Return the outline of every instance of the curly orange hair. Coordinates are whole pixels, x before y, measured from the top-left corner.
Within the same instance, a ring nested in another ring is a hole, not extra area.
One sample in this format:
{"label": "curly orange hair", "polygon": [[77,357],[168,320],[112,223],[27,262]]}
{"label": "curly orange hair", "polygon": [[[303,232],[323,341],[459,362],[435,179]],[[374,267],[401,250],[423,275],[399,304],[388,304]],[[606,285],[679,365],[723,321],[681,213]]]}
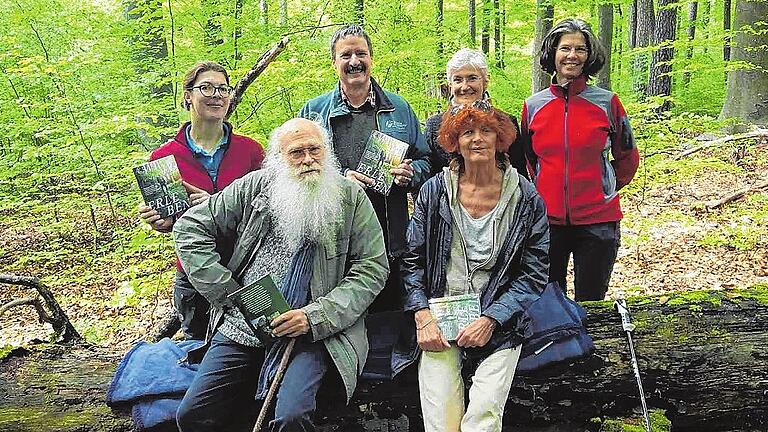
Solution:
{"label": "curly orange hair", "polygon": [[471,106],[461,109],[454,115],[450,108],[443,114],[440,128],[438,132],[438,142],[448,153],[457,154],[459,150],[458,137],[464,131],[479,126],[491,127],[497,134],[496,153],[505,153],[517,137],[517,131],[515,125],[507,114],[494,108],[489,111],[484,111]]}

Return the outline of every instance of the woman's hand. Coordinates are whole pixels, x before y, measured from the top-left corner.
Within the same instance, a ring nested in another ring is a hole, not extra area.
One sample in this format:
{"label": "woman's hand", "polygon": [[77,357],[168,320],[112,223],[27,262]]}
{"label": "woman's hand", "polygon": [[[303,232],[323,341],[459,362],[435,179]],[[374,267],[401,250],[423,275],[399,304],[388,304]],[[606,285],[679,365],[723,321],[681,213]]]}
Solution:
{"label": "woman's hand", "polygon": [[437,352],[449,349],[450,345],[440,330],[435,319],[428,308],[417,311],[414,316],[416,327],[417,342],[420,348],[424,351],[431,351]]}
{"label": "woman's hand", "polygon": [[174,217],[161,218],[158,212],[145,204],[140,204],[138,208],[139,216],[155,230],[164,233],[170,232],[174,223]]}
{"label": "woman's hand", "polygon": [[460,331],[457,338],[457,346],[467,348],[474,347],[482,347],[487,344],[497,324],[495,320],[485,316],[482,316]]}
{"label": "woman's hand", "polygon": [[182,180],[183,185],[188,192],[191,206],[194,206],[203,202],[207,200],[211,195],[205,190],[196,187]]}

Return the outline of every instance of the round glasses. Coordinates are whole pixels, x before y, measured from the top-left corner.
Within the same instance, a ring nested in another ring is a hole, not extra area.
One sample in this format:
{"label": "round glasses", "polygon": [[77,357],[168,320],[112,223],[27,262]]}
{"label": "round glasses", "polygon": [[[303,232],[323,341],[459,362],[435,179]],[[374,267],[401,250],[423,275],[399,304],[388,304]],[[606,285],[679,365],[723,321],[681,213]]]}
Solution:
{"label": "round glasses", "polygon": [[197,86],[190,87],[193,89],[198,89],[204,97],[213,97],[217,91],[221,97],[225,98],[229,97],[233,89],[231,86],[227,85],[215,86],[208,83],[204,83]]}

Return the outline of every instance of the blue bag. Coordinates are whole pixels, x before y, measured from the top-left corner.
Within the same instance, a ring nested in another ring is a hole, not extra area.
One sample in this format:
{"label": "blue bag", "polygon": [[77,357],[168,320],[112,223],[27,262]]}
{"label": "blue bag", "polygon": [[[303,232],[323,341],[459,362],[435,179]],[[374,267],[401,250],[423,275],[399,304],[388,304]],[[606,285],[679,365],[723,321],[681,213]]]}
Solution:
{"label": "blue bag", "polygon": [[531,335],[524,340],[521,354],[517,369],[518,373],[531,372],[548,366],[555,363],[575,360],[592,354],[595,348],[593,341],[587,332],[585,327],[586,311],[574,301],[565,296],[558,283],[554,282],[546,286],[540,298],[531,303],[525,312],[529,327],[527,334]]}

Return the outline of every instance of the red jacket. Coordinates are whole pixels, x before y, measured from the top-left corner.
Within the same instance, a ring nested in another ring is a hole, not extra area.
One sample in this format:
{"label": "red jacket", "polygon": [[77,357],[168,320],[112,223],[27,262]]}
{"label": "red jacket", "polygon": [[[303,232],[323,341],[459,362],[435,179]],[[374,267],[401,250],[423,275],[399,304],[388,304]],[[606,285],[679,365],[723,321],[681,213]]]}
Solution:
{"label": "red jacket", "polygon": [[[191,150],[186,143],[186,129],[191,123],[187,122],[181,126],[176,136],[155,150],[151,153],[150,160],[154,160],[170,155],[174,156],[180,172],[181,178],[185,181],[212,194],[224,188],[237,179],[252,171],[260,169],[265,155],[263,148],[259,143],[250,138],[232,133],[231,125],[226,129],[230,131],[227,138],[228,143],[218,170],[216,183],[214,183],[204,166],[195,159]],[[177,259],[177,269],[183,270]]]}
{"label": "red jacket", "polygon": [[[149,160],[154,160],[172,154],[176,160],[182,179],[187,182],[212,194],[224,188],[235,180],[252,171],[260,168],[265,155],[262,146],[251,138],[234,134],[230,132],[227,138],[228,142],[223,158],[219,167],[216,185],[212,180],[204,166],[196,160],[186,142],[186,129],[190,123],[188,122],[181,126],[176,136],[152,152]],[[232,130],[231,125],[228,130]]]}
{"label": "red jacket", "polygon": [[639,164],[639,155],[627,116],[617,96],[611,92],[585,83],[587,79],[583,76],[571,82],[567,88],[554,84],[548,88],[529,97],[524,104],[521,119],[521,134],[532,177],[538,190],[545,202],[550,223],[554,225],[579,225],[617,221],[623,217],[620,207],[618,191],[632,180]]}

